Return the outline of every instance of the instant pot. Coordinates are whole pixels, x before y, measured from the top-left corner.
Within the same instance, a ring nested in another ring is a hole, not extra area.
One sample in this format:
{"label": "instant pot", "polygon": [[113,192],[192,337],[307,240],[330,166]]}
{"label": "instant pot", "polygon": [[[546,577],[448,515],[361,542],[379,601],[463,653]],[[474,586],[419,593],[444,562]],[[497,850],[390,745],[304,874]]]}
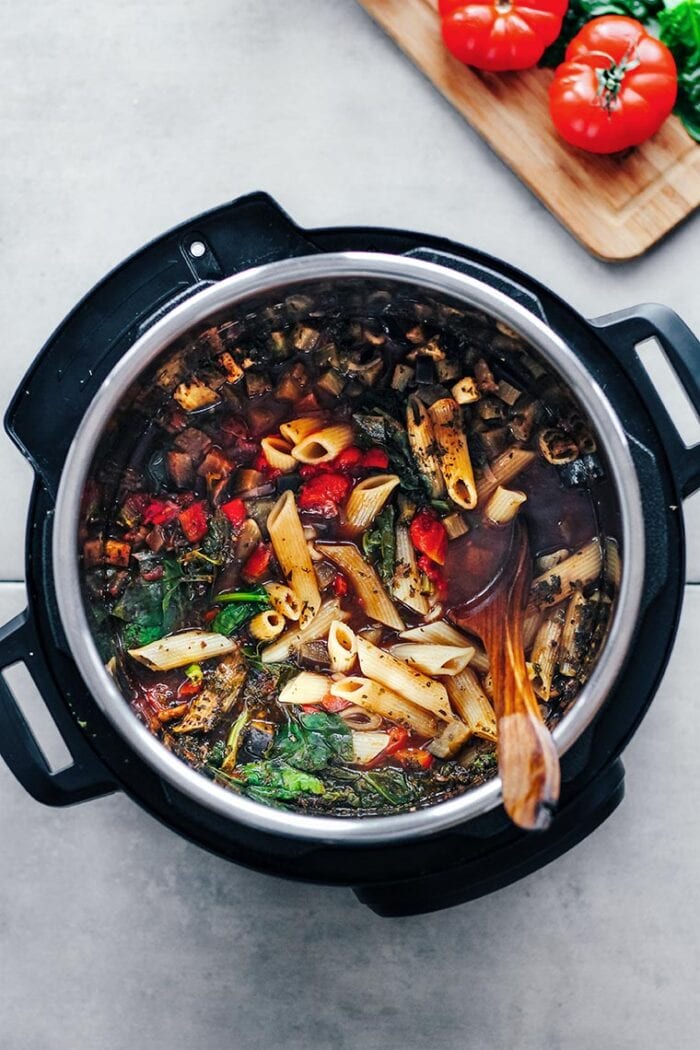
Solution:
{"label": "instant pot", "polygon": [[[680,612],[686,571],[681,501],[700,486],[700,445],[689,449],[682,442],[635,350],[649,337],[657,338],[696,409],[700,409],[700,344],[678,316],[663,306],[645,305],[588,321],[528,276],[499,261],[449,241],[398,230],[359,228],[300,230],[268,195],[255,193],[186,223],[142,249],[109,275],[78,304],[41,351],[16,394],[6,416],[7,431],[35,470],[28,520],[26,562],[28,608],[0,631],[0,668],[25,663],[72,756],[72,765],[52,772],[4,677],[0,677],[0,753],[21,783],[39,801],[60,807],[121,789],[174,830],[218,854],[261,871],[302,880],[352,886],[360,899],[382,916],[432,911],[478,897],[540,868],[584,838],[612,812],[624,796],[624,772],[620,755],[651,702],[670,654]],[[412,813],[366,818],[315,817],[276,809],[221,789],[168,753],[135,717],[105,671],[90,633],[80,590],[77,536],[82,488],[107,422],[144,369],[189,330],[254,295],[285,292],[309,281],[341,282],[356,279],[404,284],[482,309],[527,340],[586,408],[604,448],[620,520],[623,560],[622,581],[611,628],[596,667],[577,701],[554,730],[562,768],[561,804],[547,832],[526,834],[510,824],[502,808],[498,778],[455,798]]]}

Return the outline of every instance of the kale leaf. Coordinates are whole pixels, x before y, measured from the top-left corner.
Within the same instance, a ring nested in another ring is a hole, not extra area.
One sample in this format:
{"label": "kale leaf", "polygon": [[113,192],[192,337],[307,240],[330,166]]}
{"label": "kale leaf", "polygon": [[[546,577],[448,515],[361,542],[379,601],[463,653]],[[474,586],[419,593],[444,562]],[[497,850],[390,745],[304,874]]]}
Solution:
{"label": "kale leaf", "polygon": [[379,445],[384,448],[389,459],[391,470],[400,477],[400,489],[417,502],[424,502],[430,493],[427,481],[420,473],[412,456],[405,428],[388,412],[377,406],[367,414],[359,412],[352,415],[360,432],[370,443]]}
{"label": "kale leaf", "polygon": [[226,603],[223,609],[218,612],[211,625],[211,630],[228,636],[246,624],[260,611],[269,607],[267,592],[260,585],[254,585],[241,592],[231,592],[218,596],[217,601],[222,601]]}
{"label": "kale leaf", "polygon": [[324,785],[317,777],[283,762],[272,760],[265,760],[243,765],[237,772],[245,784],[247,794],[252,798],[263,801],[290,801],[303,794],[320,795],[324,793]]}

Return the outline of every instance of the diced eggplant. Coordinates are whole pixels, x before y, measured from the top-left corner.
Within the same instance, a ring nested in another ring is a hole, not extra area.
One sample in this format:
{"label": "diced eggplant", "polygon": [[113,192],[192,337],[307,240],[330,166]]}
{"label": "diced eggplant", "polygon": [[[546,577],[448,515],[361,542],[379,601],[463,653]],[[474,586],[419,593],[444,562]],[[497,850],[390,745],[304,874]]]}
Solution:
{"label": "diced eggplant", "polygon": [[271,495],[275,489],[275,485],[266,474],[251,468],[242,468],[237,470],[233,478],[232,487],[232,495],[250,498]]}
{"label": "diced eggplant", "polygon": [[415,376],[415,380],[418,385],[431,385],[435,383],[436,377],[434,362],[428,357],[422,356],[416,359]]}
{"label": "diced eggplant", "polygon": [[249,398],[253,398],[258,397],[271,390],[271,384],[267,375],[263,373],[255,372],[251,370],[245,373],[245,379],[246,391]]}
{"label": "diced eggplant", "polygon": [[474,371],[476,382],[479,389],[482,393],[498,393],[498,385],[488,364],[484,358],[480,358],[475,362]]}
{"label": "diced eggplant", "polygon": [[321,376],[316,384],[316,389],[331,397],[339,397],[345,386],[345,381],[338,371],[330,369]]}
{"label": "diced eggplant", "polygon": [[305,352],[310,351],[316,348],[320,339],[320,334],[318,330],[306,325],[299,324],[293,331],[291,339],[293,346],[299,351]]}
{"label": "diced eggplant", "polygon": [[270,333],[269,340],[270,351],[273,356],[279,359],[282,359],[289,354],[287,342],[287,338],[284,332],[279,330],[275,330]]}
{"label": "diced eggplant", "polygon": [[173,395],[174,399],[185,412],[190,413],[212,406],[218,403],[220,399],[218,394],[198,378],[194,377],[190,381],[181,383],[176,389]]}
{"label": "diced eggplant", "polygon": [[239,752],[239,762],[243,763],[251,761],[255,761],[265,758],[272,745],[274,734],[272,726],[268,724],[257,722],[252,722],[243,730]]}
{"label": "diced eggplant", "polygon": [[186,429],[177,434],[173,442],[174,447],[178,450],[189,454],[193,459],[198,461],[210,448],[212,444],[212,439],[205,433],[201,430],[194,427],[187,427]]}
{"label": "diced eggplant", "polygon": [[414,375],[414,369],[407,365],[400,363],[395,367],[392,379],[392,388],[400,392],[405,392]]}
{"label": "diced eggplant", "polygon": [[128,567],[131,554],[131,544],[112,539],[107,539],[104,544],[104,559],[107,564],[119,567]]}
{"label": "diced eggplant", "polygon": [[85,542],[83,546],[83,559],[86,567],[94,567],[102,564],[104,557],[104,541],[100,538],[95,538]]}
{"label": "diced eggplant", "polygon": [[168,472],[175,486],[180,489],[189,489],[194,485],[195,477],[195,471],[193,461],[191,455],[185,452],[177,451],[171,451],[167,453],[166,459]]}
{"label": "diced eggplant", "polygon": [[278,493],[282,493],[289,490],[290,491],[296,492],[301,485],[303,479],[297,474],[293,472],[293,474],[282,475],[276,482],[276,488]]}
{"label": "diced eggplant", "polygon": [[228,478],[234,470],[234,464],[218,449],[214,448],[209,451],[200,465],[197,472],[200,477]]}
{"label": "diced eggplant", "polygon": [[306,668],[320,670],[327,669],[330,665],[330,658],[328,652],[328,647],[325,640],[320,639],[312,641],[306,642],[302,644],[298,651],[298,660],[301,665]]}

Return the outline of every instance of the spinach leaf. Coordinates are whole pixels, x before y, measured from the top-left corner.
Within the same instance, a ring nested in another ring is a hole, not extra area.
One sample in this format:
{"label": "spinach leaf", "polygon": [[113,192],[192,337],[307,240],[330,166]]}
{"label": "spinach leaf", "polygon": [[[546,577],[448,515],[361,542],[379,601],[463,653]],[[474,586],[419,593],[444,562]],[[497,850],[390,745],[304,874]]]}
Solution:
{"label": "spinach leaf", "polygon": [[223,600],[228,604],[218,612],[211,625],[211,630],[220,634],[229,635],[243,626],[258,612],[269,607],[269,601],[266,590],[258,585],[250,587],[247,591],[237,592],[230,592],[217,598],[217,602]]}
{"label": "spinach leaf", "polygon": [[334,759],[349,761],[352,757],[352,734],[345,722],[337,715],[319,712],[311,714],[301,714],[297,720],[291,721],[277,733],[274,744],[275,754],[291,765],[306,771],[317,771],[327,768]]}
{"label": "spinach leaf", "polygon": [[675,111],[683,123],[688,132],[696,141],[700,141],[700,0],[668,0],[664,9],[659,12],[658,17],[660,38],[673,53],[678,69],[678,94]]}
{"label": "spinach leaf", "polygon": [[129,582],[120,598],[111,610],[112,615],[125,623],[121,634],[125,648],[136,648],[158,639],[165,633],[162,604],[163,598],[163,581],[145,581],[140,575]]}
{"label": "spinach leaf", "polygon": [[208,559],[216,564],[221,564],[230,538],[230,525],[228,520],[221,510],[217,509],[209,522],[208,531],[200,546],[200,550]]}
{"label": "spinach leaf", "polygon": [[238,772],[246,787],[246,792],[250,797],[263,801],[275,800],[280,801],[290,801],[303,794],[320,795],[324,793],[324,785],[318,778],[285,763],[272,760],[264,760],[242,766]]}
{"label": "spinach leaf", "polygon": [[394,524],[395,520],[395,511],[393,505],[388,505],[376,518],[371,529],[366,531],[362,538],[362,545],[365,555],[376,562],[379,575],[385,583],[390,583],[393,577],[396,563],[396,549]]}
{"label": "spinach leaf", "polygon": [[390,414],[382,408],[374,407],[371,414],[355,413],[353,418],[360,432],[373,444],[379,444],[385,449],[389,458],[391,470],[399,476],[401,490],[417,501],[424,502],[429,494],[428,482],[419,472],[411,452],[405,428]]}
{"label": "spinach leaf", "polygon": [[417,787],[404,772],[391,768],[382,768],[363,774],[363,795],[369,788],[369,793],[376,795],[393,806],[405,805],[416,799],[418,792]]}

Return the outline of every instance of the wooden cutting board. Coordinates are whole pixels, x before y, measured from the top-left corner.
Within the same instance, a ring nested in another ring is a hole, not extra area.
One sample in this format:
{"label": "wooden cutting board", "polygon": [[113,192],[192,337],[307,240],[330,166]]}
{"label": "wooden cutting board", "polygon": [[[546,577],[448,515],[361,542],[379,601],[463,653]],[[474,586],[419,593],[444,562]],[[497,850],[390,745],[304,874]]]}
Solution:
{"label": "wooden cutting board", "polygon": [[627,154],[601,158],[575,150],[559,139],[550,121],[547,88],[552,76],[551,70],[535,68],[524,72],[497,75],[470,70],[451,56],[442,43],[436,0],[358,0],[374,19],[381,25],[498,154],[587,249],[606,261],[624,261],[641,255],[700,205],[700,149],[673,116],[652,139]]}

